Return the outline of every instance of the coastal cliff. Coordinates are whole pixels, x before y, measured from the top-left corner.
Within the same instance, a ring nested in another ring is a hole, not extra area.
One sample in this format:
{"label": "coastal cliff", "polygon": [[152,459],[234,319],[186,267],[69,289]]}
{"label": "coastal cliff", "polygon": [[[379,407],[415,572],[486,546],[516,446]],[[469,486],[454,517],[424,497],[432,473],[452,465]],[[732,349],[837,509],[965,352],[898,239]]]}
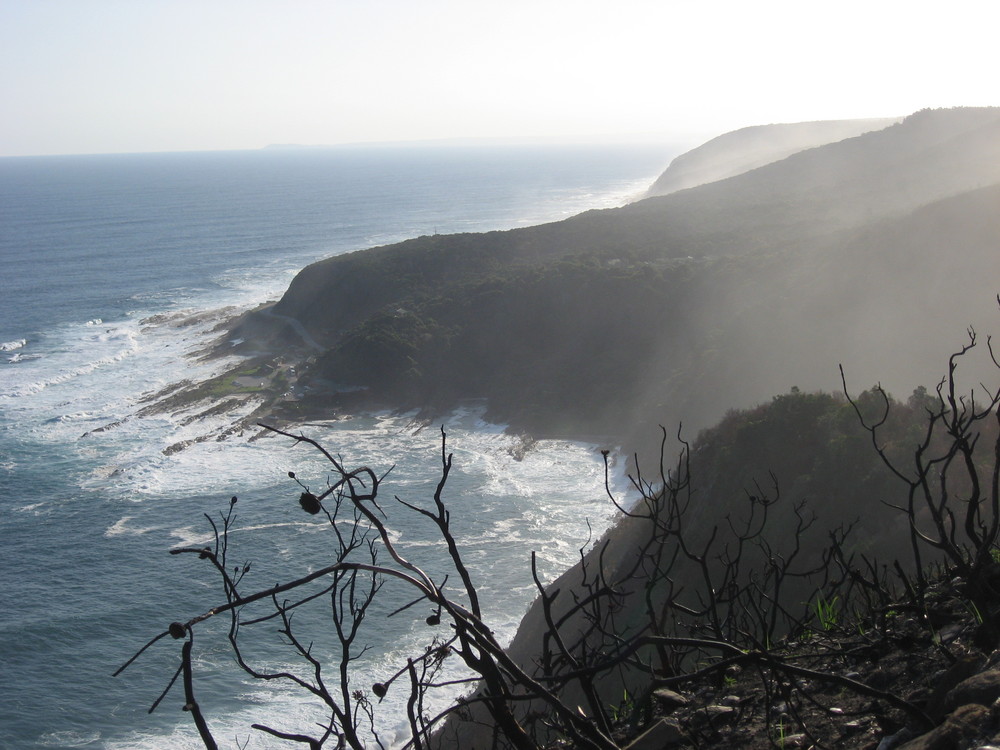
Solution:
{"label": "coastal cliff", "polygon": [[[486,399],[489,418],[538,435],[620,436],[628,447],[649,448],[640,438],[661,424],[683,423],[693,432],[714,422],[730,407],[752,405],[792,386],[833,390],[838,386],[837,364],[844,363],[861,383],[880,381],[901,392],[920,384],[967,325],[988,326],[993,320],[995,250],[1000,236],[1000,109],[923,110],[887,127],[808,149],[722,180],[545,225],[508,231],[425,237],[330,258],[303,269],[274,307],[250,316],[230,334],[244,350],[284,351],[300,360],[298,382],[307,396],[298,413],[354,408],[359,401],[440,412],[465,399]],[[717,169],[734,171],[747,160],[723,149]],[[764,126],[751,139],[756,151],[769,132],[784,143],[783,126]]]}
{"label": "coastal cliff", "polygon": [[[921,663],[943,676],[949,662],[974,657],[980,670],[997,642],[992,613],[976,623],[961,614],[961,596],[989,604],[991,542],[979,546],[974,569],[959,560],[925,581],[909,530],[935,516],[906,511],[906,485],[881,459],[902,462],[920,441],[922,419],[942,424],[966,402],[929,396],[927,389],[955,372],[942,365],[968,328],[991,331],[996,325],[996,250],[1000,242],[1000,109],[920,111],[896,123],[785,155],[777,144],[761,167],[746,154],[715,172],[729,177],[555,223],[505,232],[427,237],[332,258],[303,269],[279,303],[248,315],[229,334],[242,351],[287,358],[277,372],[295,371],[289,399],[268,406],[298,418],[377,404],[441,413],[464,399],[485,399],[489,417],[530,433],[595,438],[637,453],[633,471],[659,463],[652,476],[635,476],[641,502],[573,568],[540,592],[506,653],[512,666],[560,685],[557,699],[623,742],[633,737],[612,714],[649,723],[653,688],[685,684],[693,709],[673,728],[711,748],[739,740],[735,716],[756,715],[755,746],[774,741],[775,725],[817,726],[831,716],[792,715],[771,694],[778,689],[813,700],[817,683],[784,679],[810,658],[809,678],[854,690],[850,710],[865,717],[867,729],[830,726],[849,747],[865,747],[877,735],[928,730],[954,698],[932,696],[932,683],[912,676],[874,688],[882,652],[905,665],[905,649],[921,648]],[[489,747],[492,728],[473,704],[448,721],[438,741]],[[550,720],[536,690],[514,712],[544,740]],[[996,361],[983,356],[962,369],[962,381],[996,388]],[[715,648],[727,655],[713,681],[700,687],[693,663]],[[658,424],[682,424],[680,462],[660,452]],[[597,679],[578,679],[572,649],[611,667]],[[880,386],[861,392],[856,403],[834,392],[843,386],[839,364],[850,386],[879,382],[907,400],[895,400]],[[731,684],[758,692],[723,703],[706,702]],[[750,687],[742,670],[749,664],[772,675]],[[597,615],[578,604],[601,596],[606,603]],[[969,441],[996,442],[995,424]],[[917,615],[900,621],[894,608],[901,601]],[[621,643],[638,644],[628,659],[617,660]],[[551,665],[557,659],[574,678],[565,681]],[[946,496],[971,490],[942,481]],[[552,645],[560,628],[573,645]],[[667,510],[640,512],[667,497]],[[832,659],[802,652],[805,641]],[[895,416],[877,422],[883,401]],[[992,727],[982,715],[972,734]],[[878,422],[881,441],[864,428]],[[964,526],[975,541],[977,519]],[[648,631],[661,640],[639,643]]]}

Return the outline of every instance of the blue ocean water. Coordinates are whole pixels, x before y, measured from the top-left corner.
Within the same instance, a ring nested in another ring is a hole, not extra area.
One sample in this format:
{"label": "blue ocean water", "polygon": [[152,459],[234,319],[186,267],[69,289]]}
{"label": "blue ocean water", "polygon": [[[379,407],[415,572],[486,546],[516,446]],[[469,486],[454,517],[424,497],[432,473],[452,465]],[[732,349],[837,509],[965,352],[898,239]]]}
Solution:
{"label": "blue ocean water", "polygon": [[[223,365],[191,356],[215,337],[214,327],[242,310],[279,296],[297,270],[317,258],[425,234],[517,227],[625,202],[646,188],[674,154],[664,147],[518,147],[279,149],[245,152],[0,159],[0,633],[0,748],[199,748],[178,687],[151,716],[146,712],[177,666],[176,643],[154,648],[119,678],[110,677],[115,668],[170,621],[186,619],[223,600],[207,566],[167,550],[211,539],[204,513],[216,515],[239,495],[232,545],[249,561],[261,588],[321,564],[329,530],[301,512],[289,469],[321,486],[326,476],[320,459],[281,440],[214,439],[241,414],[137,413],[154,393],[181,381],[209,377]],[[603,491],[603,465],[594,445],[546,440],[518,461],[516,440],[469,408],[444,419],[456,465],[447,493],[459,537],[498,633],[509,638],[532,596],[528,554],[538,550],[545,575],[552,577],[572,563],[591,533],[600,533],[612,515]],[[217,627],[199,631],[197,690],[216,735],[225,746],[259,748],[285,746],[248,728],[255,721],[271,721],[287,731],[308,731],[318,716],[303,695],[285,686],[246,681],[235,667]],[[430,501],[440,468],[440,434],[401,415],[380,414],[311,425],[306,429],[351,464],[392,470],[384,496]],[[372,618],[363,636],[373,647],[357,676],[361,687],[396,667],[427,635],[411,623]],[[417,561],[436,555],[432,533],[393,511],[400,544]],[[391,696],[378,709],[382,735],[390,745],[400,716]],[[187,450],[166,454],[163,449],[182,440],[195,440]]]}

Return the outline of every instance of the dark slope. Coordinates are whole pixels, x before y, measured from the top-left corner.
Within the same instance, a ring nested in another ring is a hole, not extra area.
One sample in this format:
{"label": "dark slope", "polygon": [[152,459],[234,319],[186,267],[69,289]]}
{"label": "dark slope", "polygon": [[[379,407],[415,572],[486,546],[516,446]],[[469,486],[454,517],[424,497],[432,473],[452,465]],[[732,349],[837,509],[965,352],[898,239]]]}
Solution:
{"label": "dark slope", "polygon": [[[446,407],[462,398],[488,397],[492,417],[538,431],[581,435],[647,433],[647,423],[685,421],[692,430],[717,418],[727,407],[753,404],[791,386],[836,388],[839,362],[863,385],[880,380],[902,391],[937,378],[940,360],[970,323],[993,325],[1000,224],[1000,109],[923,111],[892,127],[809,150],[736,177],[611,210],[589,212],[562,222],[507,232],[428,237],[325,260],[302,271],[273,312],[299,320],[327,350],[304,376],[368,387],[371,397],[397,405]],[[276,329],[281,319],[259,316],[241,331]]]}

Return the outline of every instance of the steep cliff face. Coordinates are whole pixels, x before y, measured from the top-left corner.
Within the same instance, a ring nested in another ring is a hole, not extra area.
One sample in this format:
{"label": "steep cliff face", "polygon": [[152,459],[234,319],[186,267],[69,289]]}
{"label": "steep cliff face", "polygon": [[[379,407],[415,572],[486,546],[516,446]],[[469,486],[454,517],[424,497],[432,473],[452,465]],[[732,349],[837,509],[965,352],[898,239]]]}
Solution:
{"label": "steep cliff face", "polygon": [[[1000,109],[921,111],[894,125],[807,150],[732,177],[611,210],[588,212],[561,222],[512,231],[427,237],[329,259],[304,269],[272,311],[251,321],[260,329],[288,327],[288,317],[299,322],[323,349],[302,379],[364,387],[384,403],[445,408],[464,398],[488,398],[493,418],[533,430],[576,435],[646,433],[657,423],[706,426],[729,407],[753,404],[789,387],[836,389],[840,362],[864,382],[883,381],[896,390],[908,390],[937,370],[940,355],[967,326],[993,323],[1000,172]],[[772,134],[779,145],[784,127],[767,126],[754,132],[754,145]],[[726,152],[717,165],[747,163]]]}

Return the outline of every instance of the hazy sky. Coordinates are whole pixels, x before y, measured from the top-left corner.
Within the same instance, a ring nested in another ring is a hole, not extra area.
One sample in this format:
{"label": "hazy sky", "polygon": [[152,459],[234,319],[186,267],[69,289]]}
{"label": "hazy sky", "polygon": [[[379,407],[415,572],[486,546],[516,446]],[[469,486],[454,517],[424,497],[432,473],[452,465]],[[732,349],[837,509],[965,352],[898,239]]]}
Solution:
{"label": "hazy sky", "polygon": [[902,115],[924,107],[1000,104],[996,43],[1000,4],[992,0],[922,3],[873,0],[750,2],[743,0],[299,0],[0,0],[0,155],[257,148],[272,143],[323,144],[464,137],[706,137],[749,124]]}

